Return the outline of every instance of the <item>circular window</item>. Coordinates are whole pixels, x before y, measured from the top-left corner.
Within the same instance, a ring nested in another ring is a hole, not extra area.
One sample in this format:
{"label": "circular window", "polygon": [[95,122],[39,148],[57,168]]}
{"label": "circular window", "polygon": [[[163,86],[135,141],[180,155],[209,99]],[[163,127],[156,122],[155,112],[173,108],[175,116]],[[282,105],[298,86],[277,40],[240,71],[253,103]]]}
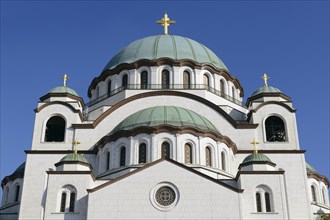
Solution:
{"label": "circular window", "polygon": [[175,200],[175,197],[176,199],[175,193],[173,189],[167,186],[166,186],[159,188],[156,192],[155,196],[157,203],[163,206],[168,206],[172,204]]}
{"label": "circular window", "polygon": [[164,183],[160,183],[152,188],[150,194],[150,201],[153,206],[157,209],[163,211],[168,211],[175,207],[178,202],[179,198],[179,192],[176,186],[171,183],[165,182]]}

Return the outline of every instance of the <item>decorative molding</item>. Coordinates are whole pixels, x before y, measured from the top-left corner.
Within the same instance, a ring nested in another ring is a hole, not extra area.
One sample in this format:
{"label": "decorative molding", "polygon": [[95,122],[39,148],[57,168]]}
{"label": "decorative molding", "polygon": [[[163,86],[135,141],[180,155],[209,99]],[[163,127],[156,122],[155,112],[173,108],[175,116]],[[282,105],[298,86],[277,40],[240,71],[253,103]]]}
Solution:
{"label": "decorative molding", "polygon": [[160,159],[147,164],[141,168],[140,168],[129,173],[123,175],[113,180],[111,180],[94,188],[90,189],[86,189],[88,193],[92,193],[117,182],[130,176],[140,172],[159,163],[163,161],[167,161],[171,163],[189,171],[193,173],[211,181],[215,183],[225,187],[236,192],[241,193],[244,191],[242,189],[238,189],[232,186],[226,184],[218,180],[199,172],[182,164],[171,159],[163,158]]}
{"label": "decorative molding", "polygon": [[325,184],[329,189],[329,181],[327,177],[325,176],[319,175],[321,174],[315,173],[307,172],[307,177],[309,178],[313,178],[324,183],[325,183]]}
{"label": "decorative molding", "polygon": [[49,93],[39,98],[41,102],[51,97],[67,97],[75,100],[81,103],[82,106],[86,105],[85,104],[82,98],[78,96],[73,95],[68,93]]}
{"label": "decorative molding", "polygon": [[244,96],[243,88],[237,78],[232,76],[226,69],[221,69],[217,68],[211,64],[200,64],[192,60],[188,59],[176,60],[169,58],[160,58],[155,60],[142,59],[132,63],[131,64],[125,63],[120,64],[113,69],[110,70],[108,69],[103,70],[100,76],[94,78],[88,89],[88,97],[91,98],[91,91],[96,88],[97,84],[104,80],[108,77],[112,75],[118,75],[121,71],[126,70],[137,69],[143,66],[159,66],[163,65],[178,66],[187,66],[193,69],[207,70],[214,74],[222,76],[228,81],[230,81],[234,84],[236,88],[240,90],[240,97]]}
{"label": "decorative molding", "polygon": [[252,102],[254,100],[265,97],[280,97],[290,102],[291,102],[291,98],[282,93],[272,92],[270,93],[262,93],[249,97],[246,102],[246,106],[248,107],[251,101]]}
{"label": "decorative molding", "polygon": [[60,175],[75,175],[80,174],[84,175],[87,174],[92,175],[90,176],[94,179],[92,180],[95,181],[95,177],[92,171],[46,171],[47,174]]}
{"label": "decorative molding", "polygon": [[[305,150],[258,150],[259,153],[270,154],[303,154],[307,151]],[[252,154],[253,152],[253,150],[237,150],[236,154]]]}
{"label": "decorative molding", "polygon": [[72,124],[73,128],[88,129],[95,128],[98,124],[114,111],[128,103],[138,99],[149,97],[158,96],[177,96],[195,100],[206,105],[214,110],[218,113],[222,115],[232,126],[238,129],[252,129],[256,128],[259,124],[240,124],[238,123],[233,119],[223,110],[220,107],[213,103],[203,98],[196,95],[191,94],[177,91],[169,91],[163,90],[161,91],[154,91],[138,94],[127,98],[117,103],[107,110],[94,121],[92,125],[90,124]]}
{"label": "decorative molding", "polygon": [[76,161],[61,161],[59,162],[54,164],[55,166],[56,167],[57,167],[64,164],[78,164],[84,166],[89,167],[91,171],[93,169],[91,165],[92,164]]}
{"label": "decorative molding", "polygon": [[[72,150],[25,150],[24,152],[27,154],[70,154],[75,152]],[[97,151],[93,150],[79,150],[78,153],[83,154],[97,154]]]}
{"label": "decorative molding", "polygon": [[236,182],[239,178],[241,174],[250,175],[275,175],[280,174],[282,175],[286,172],[283,170],[279,170],[281,171],[238,171],[236,176],[235,178]]}
{"label": "decorative molding", "polygon": [[183,126],[177,127],[179,126],[164,125],[160,125],[158,126],[151,127],[147,126],[142,126],[138,127],[128,130],[122,130],[115,132],[115,133],[104,136],[101,140],[97,142],[96,147],[105,145],[106,143],[114,141],[122,137],[128,137],[135,136],[142,133],[151,134],[158,134],[164,132],[166,132],[176,134],[191,134],[196,136],[209,137],[213,139],[221,142],[224,143],[233,150],[234,154],[237,150],[237,147],[235,143],[228,137],[215,132],[210,130],[207,131],[201,130],[195,127],[187,126]]}
{"label": "decorative molding", "polygon": [[82,122],[83,120],[83,116],[80,110],[75,109],[74,107],[66,102],[60,101],[51,101],[53,102],[49,102],[43,105],[38,108],[34,109],[34,112],[37,113],[44,109],[45,108],[49,106],[58,104],[59,105],[63,105],[67,107],[75,113],[78,113],[81,120]]}
{"label": "decorative molding", "polygon": [[249,166],[247,165],[260,164],[265,164],[275,167],[276,165],[275,163],[268,161],[249,161],[251,162],[247,162],[243,163],[243,161],[239,166],[238,168],[240,171],[241,167]]}

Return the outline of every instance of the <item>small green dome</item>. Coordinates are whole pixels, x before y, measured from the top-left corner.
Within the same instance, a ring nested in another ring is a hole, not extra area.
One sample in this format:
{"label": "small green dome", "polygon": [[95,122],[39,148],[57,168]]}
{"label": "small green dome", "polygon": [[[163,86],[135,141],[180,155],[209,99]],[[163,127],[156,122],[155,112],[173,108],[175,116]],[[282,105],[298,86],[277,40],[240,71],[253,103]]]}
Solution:
{"label": "small green dome", "polygon": [[306,169],[307,173],[313,173],[318,174],[318,173],[314,167],[312,166],[307,162],[306,163]]}
{"label": "small green dome", "polygon": [[112,133],[121,130],[127,130],[142,126],[147,126],[151,127],[161,125],[170,125],[178,127],[185,126],[190,126],[195,127],[202,130],[210,130],[219,133],[217,129],[209,120],[202,116],[190,110],[179,107],[171,106],[156,106],[158,107],[153,107],[141,110],[129,116],[120,123],[113,129]]}
{"label": "small green dome", "polygon": [[253,162],[269,162],[273,163],[272,162],[266,155],[259,153],[254,153],[248,156],[243,160],[242,164]]}
{"label": "small green dome", "polygon": [[255,91],[252,95],[253,96],[263,93],[283,93],[280,90],[274,87],[269,86],[266,86],[262,87]]}
{"label": "small green dome", "polygon": [[85,157],[79,154],[72,153],[70,154],[69,154],[64,157],[59,161],[62,162],[80,162],[84,163],[89,164],[89,163]]}
{"label": "small green dome", "polygon": [[185,37],[173,35],[158,35],[156,36],[151,36],[137,40],[131,43],[127,46],[118,52],[109,62],[103,70],[112,69],[120,64],[127,63],[132,63],[136,61],[144,59],[151,60],[156,60],[160,58],[170,58],[177,61],[185,59],[191,60],[203,65],[205,63],[211,64],[220,69],[227,69],[223,62],[219,58],[215,53],[201,43]]}
{"label": "small green dome", "polygon": [[68,93],[72,95],[80,97],[79,96],[73,89],[72,89],[68,87],[63,86],[59,86],[59,87],[54,88],[47,93]]}

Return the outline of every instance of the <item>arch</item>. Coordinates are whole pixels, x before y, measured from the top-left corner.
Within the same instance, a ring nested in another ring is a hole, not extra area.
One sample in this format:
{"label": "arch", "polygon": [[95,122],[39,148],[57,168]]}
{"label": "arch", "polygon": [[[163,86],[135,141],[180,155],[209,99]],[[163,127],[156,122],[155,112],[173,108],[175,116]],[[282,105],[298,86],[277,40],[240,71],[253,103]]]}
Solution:
{"label": "arch", "polygon": [[165,142],[162,142],[161,149],[161,157],[163,158],[170,159],[171,156],[170,145],[167,141],[163,141]]}
{"label": "arch", "polygon": [[64,140],[65,132],[65,128],[66,124],[64,118],[60,116],[53,116],[48,120],[46,124],[45,137],[45,142],[63,142]]}
{"label": "arch", "polygon": [[274,116],[269,116],[265,121],[266,142],[285,142],[287,138],[286,137],[286,131],[284,122],[280,117],[276,116],[272,115]]}
{"label": "arch", "polygon": [[128,75],[126,74],[124,74],[122,78],[122,86],[123,88],[127,88],[128,82]]}
{"label": "arch", "polygon": [[146,163],[147,152],[146,145],[145,143],[141,143],[139,146],[139,163]]}
{"label": "arch", "polygon": [[207,74],[203,74],[203,84],[206,89],[209,89],[210,85],[210,80],[208,75]]}
{"label": "arch", "polygon": [[106,170],[109,170],[110,168],[110,156],[111,156],[109,151],[107,151],[106,154]]}
{"label": "arch", "polygon": [[142,71],[140,75],[140,81],[141,89],[147,89],[148,87],[148,72],[146,71]]}
{"label": "arch", "polygon": [[212,165],[212,154],[211,150],[209,146],[208,145],[205,149],[205,165],[211,167]]}
{"label": "arch", "polygon": [[227,166],[226,165],[227,163],[226,158],[226,154],[223,150],[221,153],[221,169],[225,171],[227,171]]}
{"label": "arch", "polygon": [[110,79],[108,82],[108,88],[107,93],[108,91],[108,96],[111,96],[112,87],[111,83],[112,85],[112,81]]}
{"label": "arch", "polygon": [[322,194],[323,200],[323,204],[327,205],[328,204],[327,201],[327,195],[325,187],[322,187]]}
{"label": "arch", "polygon": [[257,212],[262,212],[261,201],[261,197],[259,192],[257,192],[256,195],[256,208]]}
{"label": "arch", "polygon": [[67,195],[66,192],[62,192],[61,196],[60,211],[61,212],[65,212],[66,204],[66,199]]}
{"label": "arch", "polygon": [[59,191],[60,199],[59,208],[59,212],[74,212],[76,200],[77,191],[75,187],[71,185],[66,185]]}
{"label": "arch", "polygon": [[69,210],[69,212],[74,212],[75,204],[76,197],[76,193],[75,192],[71,192],[70,195]]}
{"label": "arch", "polygon": [[313,202],[317,202],[316,190],[316,186],[315,185],[311,185],[311,190],[312,200]]}
{"label": "arch", "polygon": [[8,185],[5,189],[4,194],[4,205],[5,205],[9,203],[9,188]]}
{"label": "arch", "polygon": [[125,166],[126,164],[126,148],[123,146],[120,150],[120,164],[118,165],[122,166]]}
{"label": "arch", "polygon": [[100,96],[100,88],[98,85],[95,92],[95,98],[101,97]]}
{"label": "arch", "polygon": [[185,70],[183,73],[183,89],[190,89],[191,85],[190,73],[189,72]]}
{"label": "arch", "polygon": [[161,73],[161,79],[162,89],[169,89],[170,87],[170,74],[169,70],[165,69],[163,69]]}
{"label": "arch", "polygon": [[191,164],[192,162],[193,164],[192,157],[192,148],[191,144],[187,143],[186,143],[184,147],[185,163]]}
{"label": "arch", "polygon": [[20,197],[20,185],[16,185],[15,188],[15,197],[14,202],[18,202]]}
{"label": "arch", "polygon": [[225,95],[226,94],[225,83],[224,79],[220,79],[220,90],[221,94]]}
{"label": "arch", "polygon": [[[268,186],[264,185],[258,185],[256,189],[256,208],[257,212],[274,212],[273,194],[271,190]],[[260,197],[258,202],[258,193]],[[258,203],[260,200],[260,206]],[[260,207],[261,205],[261,209]]]}
{"label": "arch", "polygon": [[232,86],[232,96],[235,100],[236,95],[235,92],[235,88],[236,87]]}

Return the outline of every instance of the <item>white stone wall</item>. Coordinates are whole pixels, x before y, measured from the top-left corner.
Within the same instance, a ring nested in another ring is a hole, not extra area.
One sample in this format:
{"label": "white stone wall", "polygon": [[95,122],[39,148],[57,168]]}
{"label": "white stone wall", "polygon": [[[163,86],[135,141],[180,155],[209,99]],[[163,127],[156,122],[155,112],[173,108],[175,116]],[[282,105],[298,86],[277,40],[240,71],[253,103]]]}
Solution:
{"label": "white stone wall", "polygon": [[[89,194],[88,203],[88,218],[91,219],[220,219],[240,219],[240,205],[238,193],[221,185],[209,180],[166,161],[163,161],[153,166]],[[171,183],[179,190],[179,199],[176,206],[172,210],[166,211],[157,209],[152,204],[153,195],[151,195],[152,189],[160,183]]]}

